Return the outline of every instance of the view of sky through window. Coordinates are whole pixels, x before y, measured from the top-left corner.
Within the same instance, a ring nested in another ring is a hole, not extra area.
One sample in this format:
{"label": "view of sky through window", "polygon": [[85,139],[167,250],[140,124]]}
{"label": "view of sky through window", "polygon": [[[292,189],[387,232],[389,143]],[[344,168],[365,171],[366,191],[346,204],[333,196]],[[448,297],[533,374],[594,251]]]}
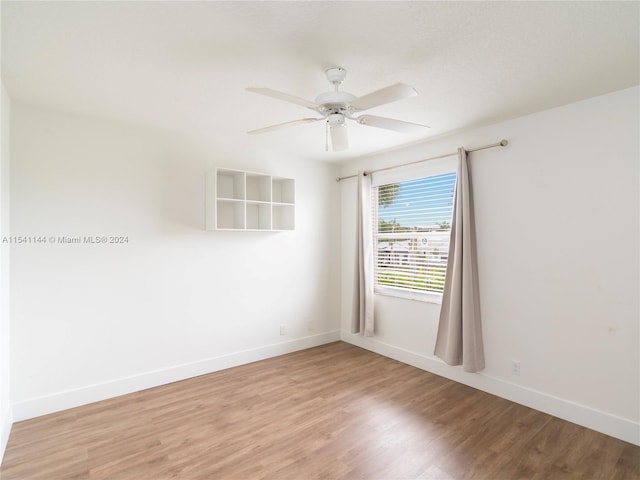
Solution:
{"label": "view of sky through window", "polygon": [[425,229],[445,222],[449,223],[452,217],[453,199],[453,192],[455,188],[456,172],[444,174],[394,184],[379,186],[379,201],[378,216],[380,224],[380,231],[387,230],[386,225],[392,224],[413,230]]}

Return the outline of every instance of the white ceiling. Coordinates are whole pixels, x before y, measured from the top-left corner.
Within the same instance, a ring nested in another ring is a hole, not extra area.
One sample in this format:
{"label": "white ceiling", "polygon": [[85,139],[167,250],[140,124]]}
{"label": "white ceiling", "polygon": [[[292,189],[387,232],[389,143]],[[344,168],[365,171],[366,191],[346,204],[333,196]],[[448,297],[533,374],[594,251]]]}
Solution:
{"label": "white ceiling", "polygon": [[[268,154],[337,161],[470,127],[504,120],[639,84],[639,2],[59,2],[2,2],[2,78],[12,99],[59,109],[209,137],[223,154],[235,156]],[[400,81],[416,87],[420,96],[372,109],[368,113],[431,125],[431,130],[422,138],[349,123],[351,150],[338,153],[324,152],[324,123],[318,122],[254,136],[244,133],[248,130],[310,116],[305,108],[245,91],[246,86],[265,86],[311,100],[330,89],[323,72],[334,64],[346,67],[349,75],[341,88],[358,96]]]}

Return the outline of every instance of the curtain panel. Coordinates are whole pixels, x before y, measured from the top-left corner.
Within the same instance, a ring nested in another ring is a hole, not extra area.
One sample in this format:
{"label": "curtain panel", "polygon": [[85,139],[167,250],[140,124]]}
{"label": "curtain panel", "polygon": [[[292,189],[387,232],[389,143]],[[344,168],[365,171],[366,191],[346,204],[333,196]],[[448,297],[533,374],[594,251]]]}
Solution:
{"label": "curtain panel", "polygon": [[448,262],[437,336],[434,354],[450,365],[462,365],[465,371],[476,372],[485,367],[480,310],[476,242],[471,181],[469,173],[467,153],[463,148],[458,148],[458,164]]}
{"label": "curtain panel", "polygon": [[365,336],[372,336],[374,332],[374,279],[373,240],[371,220],[371,177],[360,170],[358,174],[357,191],[357,214],[356,237],[356,248],[354,284],[353,312],[351,324],[351,333],[358,333]]}

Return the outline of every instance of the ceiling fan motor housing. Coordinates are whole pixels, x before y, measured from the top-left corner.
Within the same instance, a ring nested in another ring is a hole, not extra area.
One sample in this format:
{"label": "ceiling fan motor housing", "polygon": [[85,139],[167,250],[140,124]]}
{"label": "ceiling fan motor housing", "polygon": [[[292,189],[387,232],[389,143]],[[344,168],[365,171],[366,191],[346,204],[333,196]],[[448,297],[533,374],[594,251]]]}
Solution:
{"label": "ceiling fan motor housing", "polygon": [[356,98],[354,95],[347,92],[336,91],[322,93],[317,97],[314,102],[320,105],[319,112],[324,113],[339,113],[348,114],[352,111],[348,104]]}

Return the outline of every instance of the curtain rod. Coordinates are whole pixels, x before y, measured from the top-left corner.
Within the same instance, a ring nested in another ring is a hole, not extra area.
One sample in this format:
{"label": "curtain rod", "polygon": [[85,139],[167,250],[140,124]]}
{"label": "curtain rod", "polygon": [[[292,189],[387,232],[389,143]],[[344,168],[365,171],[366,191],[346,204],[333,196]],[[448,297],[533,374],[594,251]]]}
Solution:
{"label": "curtain rod", "polygon": [[[428,161],[433,160],[444,158],[451,156],[457,155],[457,152],[450,153],[424,159],[399,165],[388,167],[378,169],[369,171],[365,171],[365,175],[397,168],[401,167],[420,163]],[[504,139],[499,142],[471,149],[466,150],[468,153],[491,148],[498,147],[503,147],[508,145],[508,141]],[[336,177],[336,181],[339,182],[345,179],[357,177],[357,174],[341,177]]]}

